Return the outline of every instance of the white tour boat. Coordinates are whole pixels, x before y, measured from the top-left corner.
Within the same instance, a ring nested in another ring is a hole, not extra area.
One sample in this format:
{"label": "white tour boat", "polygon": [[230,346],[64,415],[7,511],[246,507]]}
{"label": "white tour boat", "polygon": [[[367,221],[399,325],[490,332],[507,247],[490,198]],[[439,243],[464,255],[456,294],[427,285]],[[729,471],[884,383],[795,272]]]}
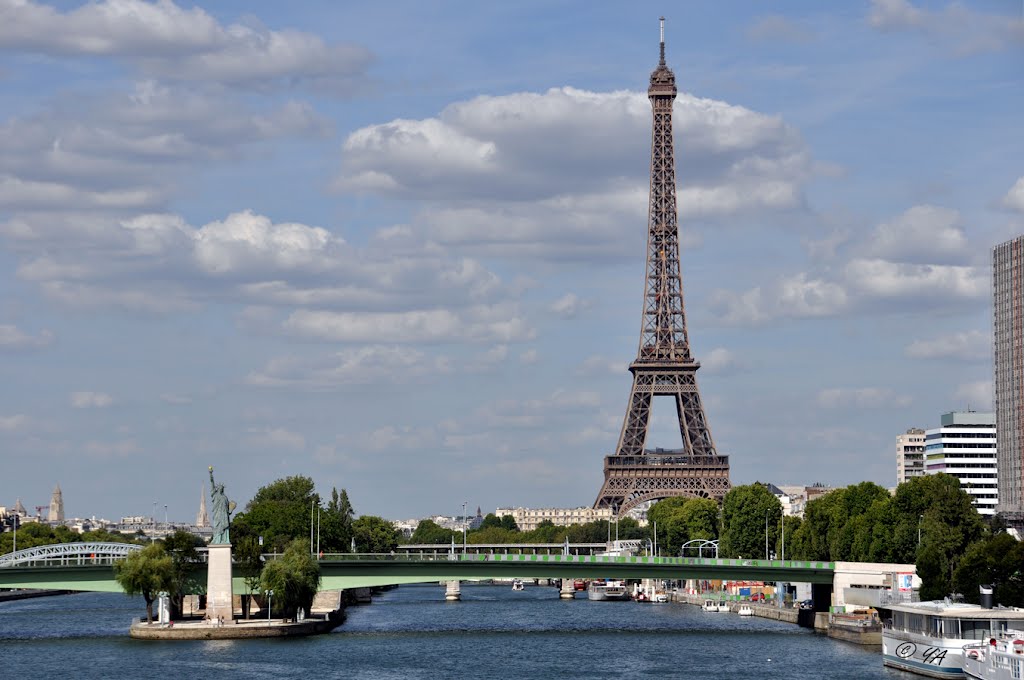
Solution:
{"label": "white tour boat", "polygon": [[629,595],[625,583],[620,580],[608,580],[606,581],[592,580],[588,586],[588,599],[596,601],[617,600],[629,600]]}
{"label": "white tour boat", "polygon": [[738,611],[739,616],[753,616],[753,609],[748,605],[742,605]]}
{"label": "white tour boat", "polygon": [[731,612],[731,607],[728,603],[723,601],[718,604],[718,612]]}
{"label": "white tour boat", "polygon": [[964,647],[963,671],[966,677],[978,680],[1019,680],[1024,677],[1024,630],[1010,630],[997,637]]}
{"label": "white tour boat", "polygon": [[703,607],[704,612],[716,612],[720,611],[719,606],[717,601],[708,599],[704,601]]}
{"label": "white tour boat", "polygon": [[882,632],[883,658],[884,665],[930,677],[943,678],[964,678],[964,646],[1001,636],[1007,630],[1024,628],[1024,608],[984,608],[978,605],[945,601],[895,604],[890,607],[891,618],[885,621]]}
{"label": "white tour boat", "polygon": [[524,590],[525,586],[521,579],[513,579],[512,588],[513,591],[520,591]]}

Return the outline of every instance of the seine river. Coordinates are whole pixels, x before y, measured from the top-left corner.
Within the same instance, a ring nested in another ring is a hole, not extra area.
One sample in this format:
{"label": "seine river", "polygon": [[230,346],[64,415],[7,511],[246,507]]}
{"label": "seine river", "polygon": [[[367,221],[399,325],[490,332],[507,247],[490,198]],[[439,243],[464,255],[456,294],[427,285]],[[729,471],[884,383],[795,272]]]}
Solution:
{"label": "seine river", "polygon": [[463,585],[461,602],[445,603],[441,586],[405,586],[374,597],[373,605],[349,608],[347,621],[331,634],[307,639],[193,642],[147,642],[128,639],[127,628],[132,617],[145,613],[142,599],[110,594],[83,594],[0,603],[0,677],[140,678],[351,678],[371,680],[417,678],[656,678],[800,679],[835,678],[912,680],[915,676],[883,668],[880,650],[838,642],[794,625],[724,613],[709,614],[692,605],[621,602],[560,601],[555,588],[536,586],[517,593],[506,586]]}

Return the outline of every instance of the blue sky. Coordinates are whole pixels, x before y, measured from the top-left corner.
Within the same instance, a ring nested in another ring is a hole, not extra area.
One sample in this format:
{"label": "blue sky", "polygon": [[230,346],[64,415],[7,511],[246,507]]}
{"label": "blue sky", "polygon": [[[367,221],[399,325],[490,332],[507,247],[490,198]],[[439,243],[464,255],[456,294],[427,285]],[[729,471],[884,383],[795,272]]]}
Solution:
{"label": "blue sky", "polygon": [[[245,502],[260,485],[289,474],[309,474],[322,491],[345,486],[359,512],[401,517],[457,512],[462,506],[589,506],[602,482],[602,458],[615,447],[624,414],[640,324],[650,132],[646,81],[657,60],[658,15],[666,14],[667,56],[680,88],[675,113],[684,284],[693,354],[704,364],[698,376],[716,446],[731,457],[733,483],[895,483],[894,438],[909,427],[936,427],[942,411],[991,406],[990,247],[1024,231],[1024,150],[1018,118],[1024,107],[1024,19],[1021,1],[789,3],[459,3],[185,3],[109,0],[87,4],[0,0],[0,504],[43,504],[59,481],[69,515],[119,517],[166,505],[172,519],[194,516],[207,465],[215,465],[231,496]],[[678,445],[672,404],[656,401],[648,446]]]}

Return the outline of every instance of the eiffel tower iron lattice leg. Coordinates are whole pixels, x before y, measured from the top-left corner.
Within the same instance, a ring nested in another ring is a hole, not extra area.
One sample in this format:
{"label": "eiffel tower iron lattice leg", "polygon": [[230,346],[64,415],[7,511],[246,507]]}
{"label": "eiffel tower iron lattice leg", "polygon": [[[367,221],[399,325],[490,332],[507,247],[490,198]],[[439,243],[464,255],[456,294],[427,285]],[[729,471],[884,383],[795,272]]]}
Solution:
{"label": "eiffel tower iron lattice leg", "polygon": [[[672,116],[673,102],[677,94],[674,75],[665,63],[664,22],[662,17],[659,65],[651,75],[649,91],[653,114],[651,176],[645,297],[637,359],[629,366],[634,379],[627,411],[615,455],[605,457],[604,482],[594,507],[611,507],[620,515],[645,502],[673,496],[705,497],[720,500],[730,488],[728,456],[717,454],[694,376],[700,365],[691,356],[685,319],[679,251]],[[683,446],[682,450],[645,449],[652,400],[656,396],[674,397]]]}

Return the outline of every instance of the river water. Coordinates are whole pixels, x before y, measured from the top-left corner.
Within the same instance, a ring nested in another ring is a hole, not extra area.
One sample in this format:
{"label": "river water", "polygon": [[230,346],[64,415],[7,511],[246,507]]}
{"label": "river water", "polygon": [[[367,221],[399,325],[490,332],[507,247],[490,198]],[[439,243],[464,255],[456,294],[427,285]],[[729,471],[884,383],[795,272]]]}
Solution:
{"label": "river water", "polygon": [[0,603],[0,678],[54,677],[95,678],[147,677],[158,678],[352,678],[369,680],[463,678],[687,678],[776,680],[829,678],[911,680],[918,677],[883,668],[880,650],[836,641],[791,624],[725,613],[706,613],[694,605],[621,602],[560,601],[555,588],[535,586],[516,593],[507,586],[462,585],[462,602],[446,603],[441,586],[405,586],[374,596],[373,605],[350,608],[346,622],[329,635],[293,640],[151,642],[131,640],[126,634],[131,618],[145,613],[142,599],[112,594],[82,594]]}

